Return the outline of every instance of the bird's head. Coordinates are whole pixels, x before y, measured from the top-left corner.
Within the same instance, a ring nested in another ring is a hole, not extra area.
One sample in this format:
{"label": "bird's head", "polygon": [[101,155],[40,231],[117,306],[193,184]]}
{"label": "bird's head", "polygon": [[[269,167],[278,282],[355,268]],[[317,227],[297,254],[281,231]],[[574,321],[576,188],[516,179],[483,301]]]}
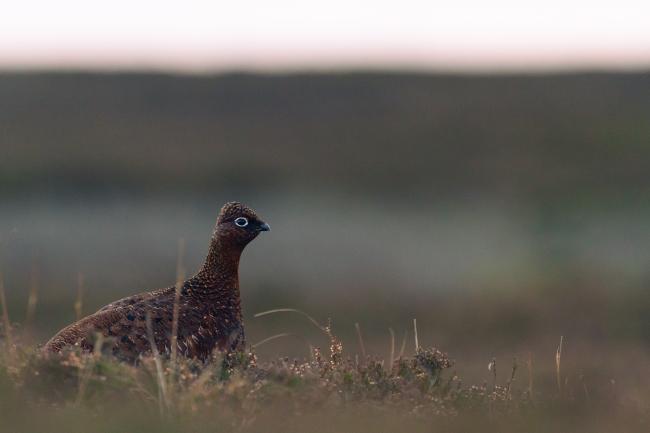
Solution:
{"label": "bird's head", "polygon": [[218,217],[214,234],[214,238],[228,243],[232,245],[243,247],[254,239],[261,231],[270,231],[270,226],[263,221],[252,209],[238,202],[228,202],[222,208]]}

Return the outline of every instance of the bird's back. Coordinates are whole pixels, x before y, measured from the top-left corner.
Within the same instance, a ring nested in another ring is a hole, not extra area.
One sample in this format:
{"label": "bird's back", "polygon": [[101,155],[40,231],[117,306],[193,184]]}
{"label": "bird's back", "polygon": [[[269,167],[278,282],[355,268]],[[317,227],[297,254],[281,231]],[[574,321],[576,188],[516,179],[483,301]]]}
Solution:
{"label": "bird's back", "polygon": [[59,352],[67,346],[77,346],[86,351],[93,351],[98,334],[102,336],[106,347],[111,347],[113,354],[121,358],[130,360],[136,358],[138,354],[150,353],[150,345],[148,340],[146,318],[147,314],[151,314],[151,323],[152,329],[157,337],[170,330],[173,317],[174,287],[135,295],[112,303],[102,308],[95,313],[84,318],[64,328],[46,343],[43,350],[47,352]]}
{"label": "bird's back", "polygon": [[[59,332],[43,347],[45,352],[59,352],[65,347],[76,346],[85,351],[94,351],[98,335],[102,336],[102,350],[110,350],[114,356],[127,361],[134,361],[141,355],[151,354],[151,346],[147,326],[147,315],[150,315],[152,335],[159,353],[170,354],[174,312],[175,288],[170,287],[125,298],[114,302],[102,308],[97,312],[70,325]],[[241,349],[243,344],[243,330],[240,319],[238,309],[226,302],[208,302],[189,291],[193,283],[189,281],[183,286],[178,302],[177,351],[184,356],[192,358],[207,359],[215,349],[224,350]]]}

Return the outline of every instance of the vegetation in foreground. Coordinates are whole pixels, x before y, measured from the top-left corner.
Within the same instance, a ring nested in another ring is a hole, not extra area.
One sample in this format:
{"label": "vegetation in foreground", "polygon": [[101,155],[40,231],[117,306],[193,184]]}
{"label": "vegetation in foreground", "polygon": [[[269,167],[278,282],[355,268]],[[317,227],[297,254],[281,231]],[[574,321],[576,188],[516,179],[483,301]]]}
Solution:
{"label": "vegetation in foreground", "polygon": [[206,364],[190,360],[172,361],[159,355],[141,359],[136,366],[119,363],[99,350],[87,356],[72,349],[62,355],[47,358],[34,348],[16,341],[4,322],[0,371],[0,431],[7,432],[182,432],[261,431],[267,432],[414,431],[617,431],[646,432],[649,427],[650,409],[619,400],[614,392],[596,392],[582,380],[571,381],[561,373],[561,345],[557,353],[557,392],[543,396],[533,390],[531,364],[514,362],[506,371],[493,360],[489,366],[493,382],[476,385],[465,385],[453,370],[453,362],[441,350],[420,348],[416,339],[416,352],[411,356],[404,356],[404,342],[399,349],[392,344],[390,360],[386,363],[369,356],[348,357],[330,325],[323,326],[312,320],[327,336],[330,343],[327,351],[312,347],[311,359],[299,360],[285,358],[261,363],[253,351],[222,356],[217,354]]}

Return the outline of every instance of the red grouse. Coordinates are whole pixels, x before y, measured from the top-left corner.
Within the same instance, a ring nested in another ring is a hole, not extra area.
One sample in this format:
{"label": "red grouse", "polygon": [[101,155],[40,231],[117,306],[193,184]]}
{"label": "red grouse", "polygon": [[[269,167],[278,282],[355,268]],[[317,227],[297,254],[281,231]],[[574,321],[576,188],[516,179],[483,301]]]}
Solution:
{"label": "red grouse", "polygon": [[[183,283],[180,289],[178,306],[177,351],[185,357],[206,360],[214,350],[231,351],[243,349],[245,340],[241,313],[238,271],[240,256],[246,245],[263,231],[269,231],[270,227],[258,217],[253,210],[237,202],[231,202],[224,205],[219,214],[205,263],[197,274]],[[174,286],[128,297],[114,302],[60,331],[44,346],[44,352],[59,352],[67,346],[77,346],[86,351],[93,351],[96,334],[102,335],[116,357],[126,361],[135,361],[139,356],[151,354],[151,345],[148,337],[147,318],[149,314],[154,341],[160,353],[170,353],[176,290]]]}

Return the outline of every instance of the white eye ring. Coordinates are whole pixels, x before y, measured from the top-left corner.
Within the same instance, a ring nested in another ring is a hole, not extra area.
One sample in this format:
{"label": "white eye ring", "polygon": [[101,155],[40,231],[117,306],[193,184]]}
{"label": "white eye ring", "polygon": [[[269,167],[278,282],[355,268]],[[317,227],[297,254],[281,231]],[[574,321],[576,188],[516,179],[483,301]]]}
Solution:
{"label": "white eye ring", "polygon": [[245,227],[248,225],[248,221],[247,218],[243,217],[239,217],[234,220],[235,225],[236,225],[239,227]]}

